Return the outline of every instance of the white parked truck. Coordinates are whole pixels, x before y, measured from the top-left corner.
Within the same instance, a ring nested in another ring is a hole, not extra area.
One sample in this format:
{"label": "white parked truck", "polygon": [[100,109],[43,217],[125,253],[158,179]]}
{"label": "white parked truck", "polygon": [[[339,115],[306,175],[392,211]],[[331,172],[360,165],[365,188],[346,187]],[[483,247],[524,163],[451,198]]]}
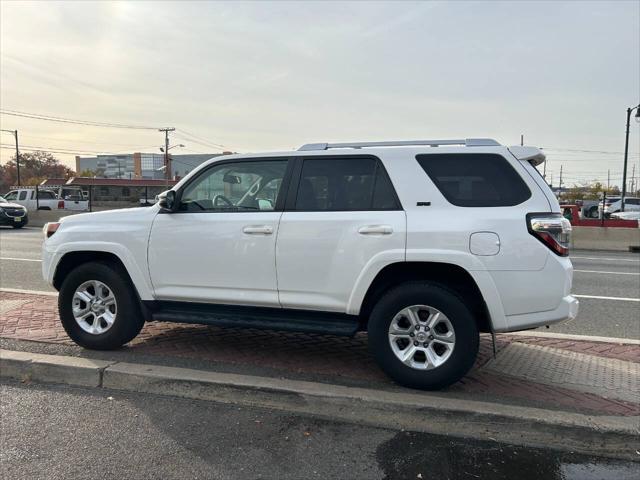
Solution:
{"label": "white parked truck", "polygon": [[87,198],[81,190],[71,191],[67,189],[63,192],[59,189],[50,189],[30,187],[16,187],[3,196],[7,200],[25,206],[29,211],[44,210],[59,210],[88,211],[89,207]]}

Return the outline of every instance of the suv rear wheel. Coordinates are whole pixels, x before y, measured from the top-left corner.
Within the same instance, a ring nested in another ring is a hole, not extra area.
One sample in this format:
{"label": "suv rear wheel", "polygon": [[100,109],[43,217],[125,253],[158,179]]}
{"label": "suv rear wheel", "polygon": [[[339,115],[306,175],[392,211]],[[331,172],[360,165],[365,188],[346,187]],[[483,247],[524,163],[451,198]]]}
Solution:
{"label": "suv rear wheel", "polygon": [[104,350],[117,348],[131,341],[140,331],[144,323],[140,310],[139,302],[128,279],[123,277],[122,273],[106,264],[97,262],[83,264],[71,271],[61,285],[59,297],[59,309],[62,325],[72,340],[80,346],[91,349]]}
{"label": "suv rear wheel", "polygon": [[380,367],[396,382],[407,387],[428,390],[441,389],[457,381],[465,375],[474,364],[479,346],[478,328],[473,316],[458,294],[442,285],[428,282],[408,282],[389,290],[374,307],[369,319],[368,332],[370,349]]}

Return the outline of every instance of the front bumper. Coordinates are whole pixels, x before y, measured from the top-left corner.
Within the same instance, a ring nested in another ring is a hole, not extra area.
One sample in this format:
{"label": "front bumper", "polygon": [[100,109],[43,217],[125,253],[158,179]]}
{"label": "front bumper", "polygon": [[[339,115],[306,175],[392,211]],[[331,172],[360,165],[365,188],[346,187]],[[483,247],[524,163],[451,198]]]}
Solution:
{"label": "front bumper", "polygon": [[571,295],[564,296],[556,309],[547,311],[530,313],[515,315],[510,315],[506,317],[507,323],[507,328],[500,331],[505,332],[509,332],[530,329],[538,327],[557,323],[568,320],[572,320],[576,318],[579,310],[579,300]]}
{"label": "front bumper", "polygon": [[11,216],[4,213],[0,213],[0,225],[12,226],[15,225],[20,225],[25,226],[28,222],[28,216],[26,213],[22,216]]}

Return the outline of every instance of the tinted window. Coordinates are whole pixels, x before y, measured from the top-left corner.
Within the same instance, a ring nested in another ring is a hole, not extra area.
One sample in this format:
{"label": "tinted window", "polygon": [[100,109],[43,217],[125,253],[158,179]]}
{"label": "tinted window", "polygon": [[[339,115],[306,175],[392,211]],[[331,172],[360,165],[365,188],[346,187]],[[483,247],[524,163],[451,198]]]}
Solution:
{"label": "tinted window", "polygon": [[10,201],[14,200],[13,201],[17,199],[17,191],[11,191],[5,195],[5,199]]}
{"label": "tinted window", "polygon": [[287,166],[287,160],[271,160],[269,161],[246,161],[234,163],[227,163],[215,166],[206,171],[184,189],[181,200],[182,204],[181,209],[185,211],[249,211],[253,210],[274,211]]}
{"label": "tinted window", "polygon": [[417,156],[418,162],[447,200],[454,205],[466,207],[483,207],[510,206],[520,204],[531,196],[530,190],[521,178],[505,158],[500,155],[494,154],[472,153],[474,154],[425,154]]}
{"label": "tinted window", "polygon": [[54,193],[49,191],[38,191],[38,198],[41,199],[54,199],[56,198]]}
{"label": "tinted window", "polygon": [[348,158],[304,159],[301,176],[296,199],[295,209],[299,211],[336,211],[391,210],[399,208],[393,188],[383,168],[375,158],[369,158],[347,157]]}
{"label": "tinted window", "polygon": [[25,200],[27,196],[27,191],[26,191],[22,190],[24,191],[20,191],[18,200]]}

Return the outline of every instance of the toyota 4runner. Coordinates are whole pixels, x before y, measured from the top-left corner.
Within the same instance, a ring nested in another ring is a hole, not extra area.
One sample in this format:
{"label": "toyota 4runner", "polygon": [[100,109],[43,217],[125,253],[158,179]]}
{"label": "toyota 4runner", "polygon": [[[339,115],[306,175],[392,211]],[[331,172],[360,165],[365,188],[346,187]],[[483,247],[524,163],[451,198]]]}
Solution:
{"label": "toyota 4runner", "polygon": [[579,302],[571,295],[572,267],[568,254],[571,226],[561,215],[558,202],[536,168],[546,157],[535,147],[506,147],[489,138],[460,140],[319,144],[308,144],[294,152],[220,156],[199,166],[150,207],[75,215],[44,226],[43,265],[44,278],[59,291],[59,312],[64,329],[77,344],[90,349],[116,349],[136,337],[145,321],[173,321],[234,327],[275,329],[350,336],[366,330],[372,355],[387,374],[402,385],[423,389],[440,389],[462,378],[475,362],[479,346],[479,332],[507,332],[529,329],[576,317]]}

